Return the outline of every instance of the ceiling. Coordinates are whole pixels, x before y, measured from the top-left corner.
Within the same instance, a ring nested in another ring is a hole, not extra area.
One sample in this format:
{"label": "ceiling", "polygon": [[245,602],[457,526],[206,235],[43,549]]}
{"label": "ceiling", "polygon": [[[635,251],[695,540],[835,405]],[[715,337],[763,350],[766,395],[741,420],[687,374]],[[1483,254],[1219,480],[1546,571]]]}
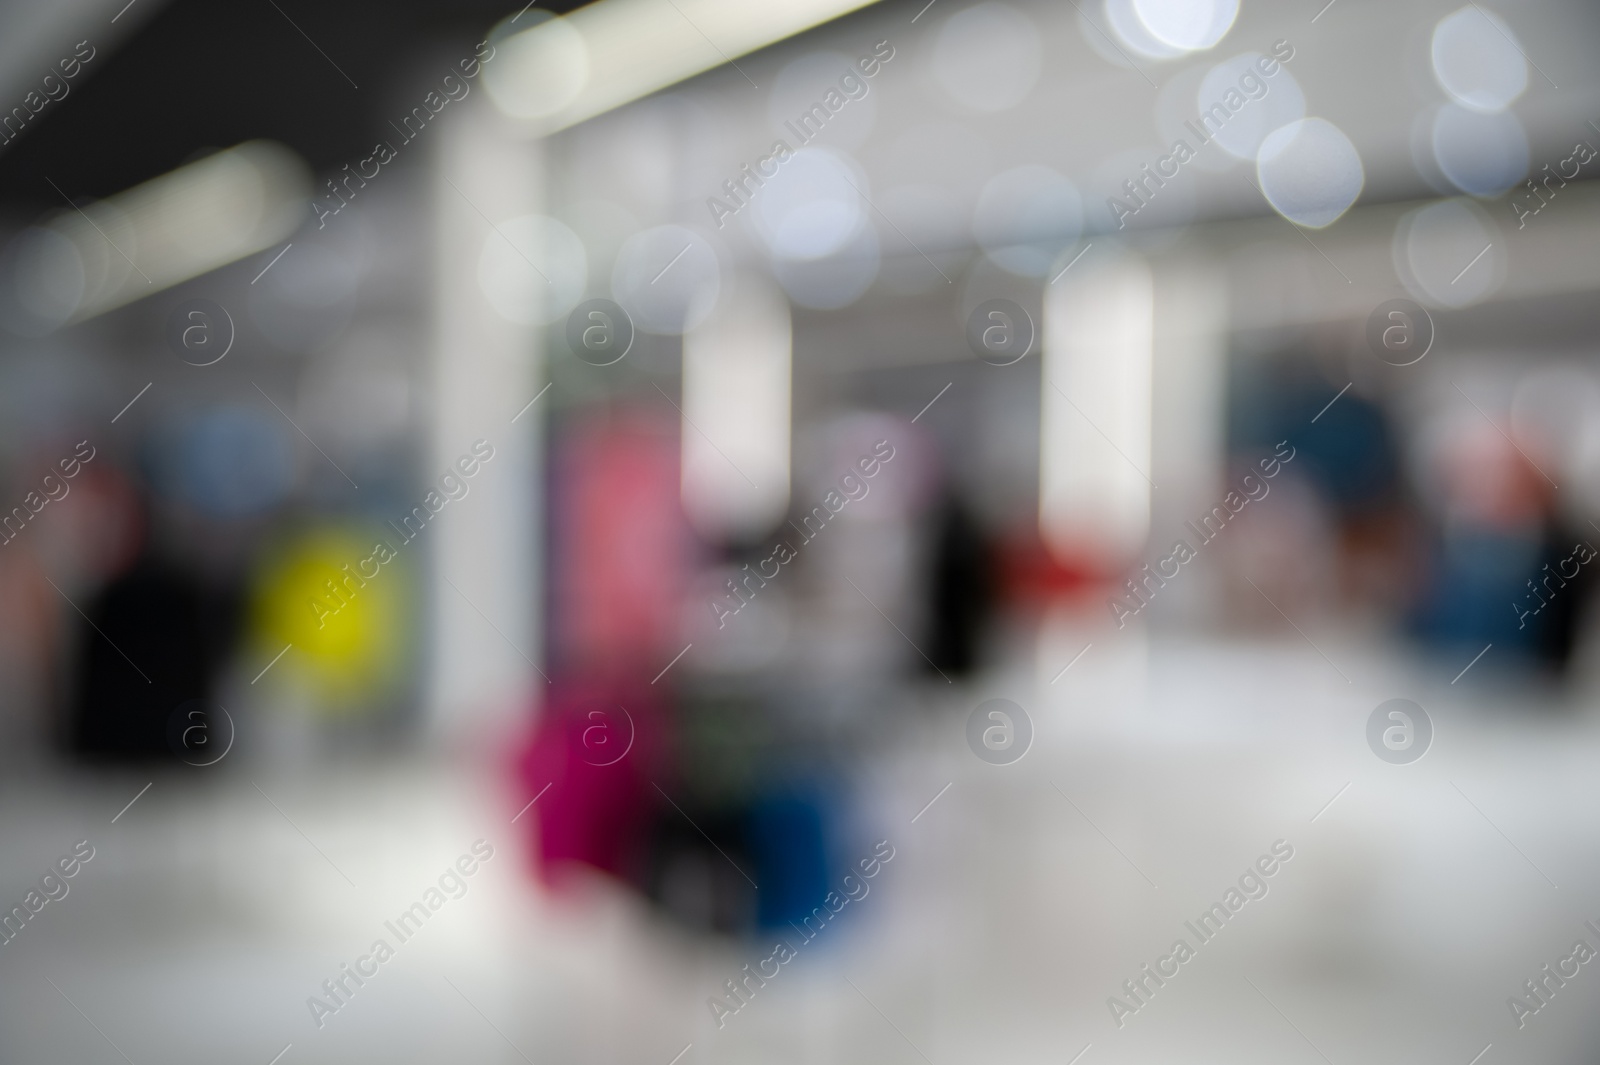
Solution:
{"label": "ceiling", "polygon": [[[73,197],[106,197],[176,167],[203,152],[261,137],[281,141],[322,171],[369,151],[376,132],[432,79],[431,61],[453,62],[500,20],[515,12],[502,0],[240,0],[223,4],[210,0],[138,0],[118,17],[127,0],[37,0],[7,4],[0,14],[0,84],[17,103],[78,40],[90,40],[97,52],[65,99],[49,105],[16,142],[0,148],[0,209],[23,217],[61,204],[47,177]],[[563,12],[582,6],[576,0],[540,0],[540,10]]]}

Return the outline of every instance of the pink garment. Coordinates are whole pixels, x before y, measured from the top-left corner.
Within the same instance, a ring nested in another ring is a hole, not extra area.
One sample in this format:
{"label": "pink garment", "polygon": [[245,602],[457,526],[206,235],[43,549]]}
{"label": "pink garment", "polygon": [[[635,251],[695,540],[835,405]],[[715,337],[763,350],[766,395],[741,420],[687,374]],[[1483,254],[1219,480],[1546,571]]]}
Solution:
{"label": "pink garment", "polygon": [[663,705],[645,683],[557,680],[544,706],[536,733],[518,768],[524,794],[539,799],[523,822],[535,826],[538,870],[547,884],[558,878],[563,863],[578,862],[634,882],[642,876],[647,829],[661,798],[652,781],[663,779],[667,768]]}
{"label": "pink garment", "polygon": [[540,874],[548,883],[565,863],[578,862],[636,882],[643,878],[648,828],[663,798],[651,781],[669,779],[667,716],[673,676],[651,683],[683,648],[682,601],[695,554],[695,543],[681,509],[677,419],[645,411],[607,412],[582,420],[559,434],[550,486],[552,530],[549,566],[552,686],[519,769],[526,799],[543,794],[524,823],[536,826]]}
{"label": "pink garment", "polygon": [[652,679],[681,647],[681,603],[695,550],[680,504],[679,441],[676,425],[649,415],[630,413],[580,425],[559,443],[552,481],[551,626],[555,666],[562,671]]}

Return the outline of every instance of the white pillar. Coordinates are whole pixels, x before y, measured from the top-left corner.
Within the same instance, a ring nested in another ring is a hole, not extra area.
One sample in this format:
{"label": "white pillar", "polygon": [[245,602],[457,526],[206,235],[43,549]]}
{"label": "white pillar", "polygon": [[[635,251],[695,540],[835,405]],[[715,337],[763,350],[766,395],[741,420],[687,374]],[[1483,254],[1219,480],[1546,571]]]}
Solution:
{"label": "white pillar", "polygon": [[1150,528],[1151,480],[1152,355],[1154,304],[1151,271],[1142,258],[1124,255],[1047,288],[1044,299],[1040,485],[1040,529],[1045,542],[1060,559],[1126,563],[1142,550]]}
{"label": "white pillar", "polygon": [[771,283],[750,272],[733,277],[711,317],[684,337],[682,384],[682,495],[686,513],[696,528],[710,537],[763,535],[782,522],[790,499],[791,418],[791,325],[788,301]]}
{"label": "white pillar", "polygon": [[492,308],[479,285],[479,262],[486,242],[504,240],[491,225],[539,210],[544,177],[540,144],[516,137],[483,95],[476,95],[428,133],[437,134],[430,192],[437,219],[431,364],[433,423],[422,476],[435,482],[480,438],[494,447],[494,456],[473,479],[468,497],[450,504],[428,532],[432,539],[425,588],[424,617],[427,664],[424,706],[429,733],[448,744],[475,737],[493,739],[514,726],[546,685],[531,663],[543,665],[537,609],[542,597],[537,563],[542,491],[538,445],[548,393],[518,418],[519,411],[543,388],[546,376],[539,329],[507,320]]}

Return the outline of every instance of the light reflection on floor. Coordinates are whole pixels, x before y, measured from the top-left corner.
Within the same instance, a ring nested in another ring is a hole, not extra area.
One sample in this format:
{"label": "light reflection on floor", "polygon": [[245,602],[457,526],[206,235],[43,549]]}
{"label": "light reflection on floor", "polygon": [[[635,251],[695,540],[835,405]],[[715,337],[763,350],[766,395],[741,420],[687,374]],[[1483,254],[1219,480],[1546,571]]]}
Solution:
{"label": "light reflection on floor", "polygon": [[[1505,1001],[1598,920],[1600,809],[1591,797],[1600,733],[1586,717],[1497,694],[1492,670],[1454,688],[1433,669],[1322,634],[1317,644],[1106,641],[1049,683],[1094,634],[1062,626],[1041,637],[1024,660],[962,690],[919,688],[931,714],[861,781],[869,821],[896,851],[854,916],[808,946],[719,1030],[705,1000],[771,945],[706,944],[661,923],[628,895],[602,886],[580,897],[544,898],[529,889],[514,800],[482,772],[424,764],[324,767],[292,777],[240,762],[214,778],[165,776],[112,825],[110,819],[149,777],[12,777],[0,792],[0,902],[11,907],[76,840],[90,839],[97,853],[0,955],[0,1060],[259,1062],[337,1061],[594,1061],[660,1065],[714,1062],[1072,1062],[1188,1062],[1467,1062],[1492,1043],[1484,1061],[1573,1062],[1598,1033],[1587,967],[1518,1032]],[[493,842],[495,857],[318,1030],[305,1003],[479,837]],[[1280,838],[1295,849],[1255,898],[1117,1028],[1106,1001],[1157,959]],[[1014,766],[987,766],[964,747],[965,712],[993,695],[1027,707],[1037,731],[1033,750]],[[1383,764],[1365,746],[1370,709],[1399,694],[1426,705],[1438,731],[1431,751],[1409,767]]]}

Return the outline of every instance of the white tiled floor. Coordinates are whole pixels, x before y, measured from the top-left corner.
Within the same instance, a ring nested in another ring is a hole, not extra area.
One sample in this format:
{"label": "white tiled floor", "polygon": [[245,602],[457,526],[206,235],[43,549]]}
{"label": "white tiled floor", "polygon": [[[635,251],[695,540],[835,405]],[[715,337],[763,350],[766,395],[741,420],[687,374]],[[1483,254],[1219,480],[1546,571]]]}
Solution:
{"label": "white tiled floor", "polygon": [[[61,898],[0,952],[0,1062],[216,1062],[325,1061],[610,1062],[667,1065],[690,1043],[680,1063],[1058,1063],[1149,1062],[1468,1063],[1490,1043],[1482,1064],[1589,1061],[1599,1034],[1600,975],[1585,968],[1518,1032],[1505,1001],[1545,963],[1566,955],[1600,910],[1600,810],[1594,786],[1600,732],[1587,717],[1536,706],[1485,670],[1474,688],[1332,637],[1317,640],[1351,682],[1305,644],[1105,643],[1052,686],[1048,680],[1091,638],[1063,629],[1040,639],[1036,659],[960,691],[930,687],[925,722],[861,781],[869,821],[897,850],[870,892],[719,1030],[704,1001],[743,965],[771,949],[702,944],[664,925],[623,892],[551,899],[530,888],[512,803],[481,771],[428,765],[330,766],[293,778],[243,764],[212,775],[164,776],[114,825],[109,820],[149,778],[56,774],[8,779],[0,796],[0,903],[15,905],[51,862],[86,837],[97,851]],[[480,836],[494,842],[497,856],[320,1031],[305,1001]],[[1119,1030],[1105,1000],[1161,953],[1279,837],[1296,853],[1234,920]],[[1012,767],[982,764],[963,745],[965,711],[995,694],[1015,699],[1034,715],[1036,746]],[[1423,702],[1438,727],[1433,751],[1410,767],[1384,765],[1365,748],[1366,714],[1395,694]]]}

